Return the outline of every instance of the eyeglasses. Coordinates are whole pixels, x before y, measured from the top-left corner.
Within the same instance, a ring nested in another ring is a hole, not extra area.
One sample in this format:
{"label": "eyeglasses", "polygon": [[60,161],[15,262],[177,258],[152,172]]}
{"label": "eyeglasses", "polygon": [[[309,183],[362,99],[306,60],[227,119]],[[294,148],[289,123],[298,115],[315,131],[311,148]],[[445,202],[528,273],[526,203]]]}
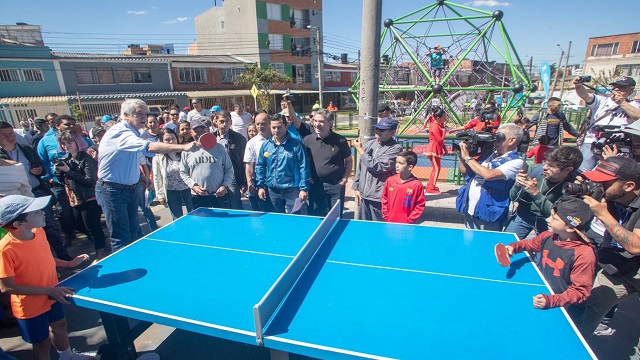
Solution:
{"label": "eyeglasses", "polygon": [[171,113],[168,115],[173,116],[179,116],[179,114],[177,113]]}

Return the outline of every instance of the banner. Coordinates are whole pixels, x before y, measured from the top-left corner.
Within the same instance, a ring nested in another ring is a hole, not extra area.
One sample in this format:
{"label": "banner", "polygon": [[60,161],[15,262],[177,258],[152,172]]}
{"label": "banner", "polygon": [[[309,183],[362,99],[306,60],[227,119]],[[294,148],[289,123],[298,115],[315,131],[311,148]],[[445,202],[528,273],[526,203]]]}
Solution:
{"label": "banner", "polygon": [[550,78],[550,67],[548,63],[547,62],[543,62],[540,66],[540,70],[541,78],[545,94],[545,99],[548,99],[549,94]]}

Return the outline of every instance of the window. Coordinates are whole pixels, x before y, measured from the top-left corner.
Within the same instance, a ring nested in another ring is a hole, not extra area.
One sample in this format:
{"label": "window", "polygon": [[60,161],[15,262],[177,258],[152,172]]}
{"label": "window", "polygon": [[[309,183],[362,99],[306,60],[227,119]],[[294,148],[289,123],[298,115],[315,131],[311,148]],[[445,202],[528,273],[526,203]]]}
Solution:
{"label": "window", "polygon": [[325,71],[324,74],[324,81],[327,82],[339,82],[341,79],[341,73],[336,71]]}
{"label": "window", "polygon": [[206,73],[204,68],[179,68],[179,83],[206,83]]}
{"label": "window", "polygon": [[354,72],[349,73],[351,74],[351,82],[355,82],[357,78],[358,74],[358,73],[354,71]]}
{"label": "window", "polygon": [[311,66],[307,64],[292,64],[292,72],[291,76],[294,83],[311,83]]}
{"label": "window", "polygon": [[149,68],[124,68],[122,69],[118,69],[118,79],[119,83],[152,83],[151,72]]}
{"label": "window", "polygon": [[619,73],[620,76],[625,76],[636,77],[636,78],[640,76],[640,64],[637,64],[633,65],[620,65],[616,66],[615,71],[615,73]]}
{"label": "window", "polygon": [[270,34],[268,35],[269,39],[269,49],[272,50],[283,50],[283,35],[277,34]]}
{"label": "window", "polygon": [[42,82],[44,81],[43,76],[41,69],[24,69],[22,70],[24,81],[27,82]]}
{"label": "window", "polygon": [[224,22],[224,18],[225,17],[221,16],[217,18],[217,29],[220,30],[224,30],[225,26]]}
{"label": "window", "polygon": [[283,74],[285,73],[284,64],[285,63],[272,63],[271,66],[279,72]]}
{"label": "window", "polygon": [[0,69],[0,82],[19,82],[20,80],[19,76],[18,71],[17,69]]}
{"label": "window", "polygon": [[617,55],[618,51],[619,43],[609,43],[607,44],[594,44],[592,47],[590,56],[594,57],[607,56]]}
{"label": "window", "polygon": [[640,53],[640,40],[637,40],[633,42],[631,53]]}
{"label": "window", "polygon": [[107,67],[102,67],[98,68],[75,68],[76,73],[77,81],[78,85],[99,84],[115,84],[113,68]]}
{"label": "window", "polygon": [[222,83],[228,84],[233,83],[236,77],[241,74],[245,72],[245,69],[241,68],[236,68],[232,69],[222,69]]}
{"label": "window", "polygon": [[310,38],[291,38],[291,50],[292,56],[305,57],[310,57]]}
{"label": "window", "polygon": [[[310,25],[310,14],[309,10],[295,9],[291,9],[290,14],[290,21],[293,26],[292,27],[300,29],[307,29],[307,26]],[[291,21],[294,20],[295,24]]]}
{"label": "window", "polygon": [[266,4],[267,8],[267,19],[272,20],[282,21],[282,17],[281,6],[280,4],[272,4],[268,3]]}

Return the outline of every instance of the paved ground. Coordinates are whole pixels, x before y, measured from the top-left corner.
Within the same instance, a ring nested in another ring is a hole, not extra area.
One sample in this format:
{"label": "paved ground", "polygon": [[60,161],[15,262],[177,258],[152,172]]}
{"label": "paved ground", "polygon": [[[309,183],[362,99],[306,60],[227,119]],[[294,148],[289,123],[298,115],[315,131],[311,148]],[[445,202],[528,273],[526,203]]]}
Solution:
{"label": "paved ground", "polygon": [[[188,359],[192,360],[227,359],[269,359],[269,351],[256,346],[237,344],[159,325],[152,325],[136,342],[136,347],[141,352],[153,351],[159,354],[163,360],[177,360]],[[629,359],[633,345],[640,335],[640,319],[638,297],[633,296],[619,307],[618,311],[611,324],[616,330],[613,335],[595,337],[591,342],[593,348],[600,359],[615,360]],[[67,306],[66,310],[69,327],[71,345],[79,351],[97,350],[100,345],[106,342],[105,335],[98,312]],[[422,225],[452,227],[463,227],[461,215],[455,212],[455,198],[457,194],[457,186],[446,184],[439,184],[443,194],[435,196],[428,196],[426,209],[420,221]],[[0,347],[19,359],[31,359],[30,346],[22,341],[17,328],[0,329]],[[172,220],[168,210],[163,206],[158,205],[151,208],[159,218],[158,223],[162,227]],[[92,252],[92,246],[85,240],[78,240],[69,250],[72,255]],[[345,218],[353,218],[354,204],[352,192],[348,190],[345,206]],[[61,277],[69,276],[73,272],[61,270]],[[58,359],[57,353],[52,352],[51,359]],[[441,241],[445,248],[441,249],[446,251],[445,239]],[[524,347],[537,345],[523,343]],[[249,204],[245,201],[245,208],[250,209]],[[176,296],[168,291],[166,296]],[[292,355],[292,359],[301,359]]]}

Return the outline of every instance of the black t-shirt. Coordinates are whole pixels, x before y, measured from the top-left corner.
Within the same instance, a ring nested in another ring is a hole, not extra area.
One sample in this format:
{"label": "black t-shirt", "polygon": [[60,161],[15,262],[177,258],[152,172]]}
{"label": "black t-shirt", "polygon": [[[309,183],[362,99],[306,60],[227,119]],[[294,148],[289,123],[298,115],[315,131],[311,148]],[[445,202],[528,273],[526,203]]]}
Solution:
{"label": "black t-shirt", "polygon": [[313,181],[319,181],[324,183],[335,184],[339,183],[345,174],[345,165],[344,160],[352,154],[346,138],[332,131],[325,139],[319,139],[315,133],[304,137],[303,142],[307,156],[311,165],[311,173]]}

